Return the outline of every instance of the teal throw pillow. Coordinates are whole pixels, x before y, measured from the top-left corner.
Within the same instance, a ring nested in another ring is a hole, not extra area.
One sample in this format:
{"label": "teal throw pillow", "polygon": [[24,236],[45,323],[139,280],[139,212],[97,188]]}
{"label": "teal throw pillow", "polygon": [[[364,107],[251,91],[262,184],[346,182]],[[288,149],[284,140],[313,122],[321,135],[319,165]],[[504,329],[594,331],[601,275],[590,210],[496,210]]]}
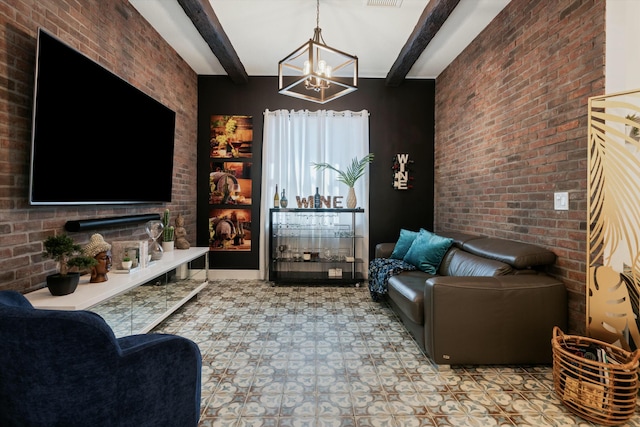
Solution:
{"label": "teal throw pillow", "polygon": [[430,274],[435,275],[440,264],[443,258],[453,241],[453,239],[442,237],[423,229],[421,229],[419,234],[412,243],[403,260],[415,266],[419,269]]}
{"label": "teal throw pillow", "polygon": [[402,260],[411,246],[416,237],[420,234],[416,231],[405,230],[407,229],[401,229],[399,238],[395,245],[394,249],[390,257],[392,259],[397,259]]}

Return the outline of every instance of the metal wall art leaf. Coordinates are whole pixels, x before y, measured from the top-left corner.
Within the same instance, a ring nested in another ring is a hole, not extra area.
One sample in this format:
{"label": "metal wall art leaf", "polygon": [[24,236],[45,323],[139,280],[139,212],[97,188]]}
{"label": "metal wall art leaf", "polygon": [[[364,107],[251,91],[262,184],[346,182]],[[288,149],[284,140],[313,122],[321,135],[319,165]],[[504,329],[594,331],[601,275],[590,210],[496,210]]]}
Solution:
{"label": "metal wall art leaf", "polygon": [[618,345],[628,350],[640,347],[640,330],[638,323],[640,284],[640,144],[637,137],[639,124],[634,119],[640,115],[640,90],[589,98],[588,111],[588,204],[587,259],[586,327],[588,335],[606,342]]}

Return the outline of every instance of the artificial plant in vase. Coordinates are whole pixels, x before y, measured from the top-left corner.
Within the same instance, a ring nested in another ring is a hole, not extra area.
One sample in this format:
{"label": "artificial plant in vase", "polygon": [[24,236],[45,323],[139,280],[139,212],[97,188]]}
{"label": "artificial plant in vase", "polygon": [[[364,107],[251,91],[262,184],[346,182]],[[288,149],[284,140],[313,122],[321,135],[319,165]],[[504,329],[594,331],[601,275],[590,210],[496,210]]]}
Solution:
{"label": "artificial plant in vase", "polygon": [[59,272],[46,277],[47,285],[52,295],[59,296],[69,294],[74,292],[79,282],[80,271],[69,271],[71,267],[81,271],[89,268],[98,264],[97,260],[92,257],[81,255],[81,246],[75,243],[72,238],[64,234],[56,236],[51,236],[46,239],[43,244],[44,248],[43,256],[53,259],[58,263]]}
{"label": "artificial plant in vase", "polygon": [[170,209],[165,209],[162,220],[163,226],[163,250],[167,251],[173,250],[174,240],[174,226],[170,225]]}
{"label": "artificial plant in vase", "polygon": [[121,267],[126,270],[130,270],[133,264],[133,263],[132,259],[128,256],[128,253],[125,253],[121,263]]}
{"label": "artificial plant in vase", "polygon": [[338,181],[345,183],[349,188],[346,204],[349,209],[354,209],[357,205],[357,199],[355,193],[354,186],[357,180],[365,174],[367,164],[373,161],[374,157],[374,153],[370,153],[359,160],[357,158],[353,158],[351,163],[344,172],[327,163],[312,163],[316,170],[322,170],[329,169],[338,173]]}

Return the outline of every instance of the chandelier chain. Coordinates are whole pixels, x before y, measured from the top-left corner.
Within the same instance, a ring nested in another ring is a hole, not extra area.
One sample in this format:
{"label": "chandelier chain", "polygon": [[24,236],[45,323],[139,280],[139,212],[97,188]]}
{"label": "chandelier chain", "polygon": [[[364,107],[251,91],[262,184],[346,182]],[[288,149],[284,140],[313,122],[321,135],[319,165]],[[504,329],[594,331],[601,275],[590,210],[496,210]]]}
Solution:
{"label": "chandelier chain", "polygon": [[316,19],[316,27],[314,31],[314,35],[313,40],[318,43],[326,44],[322,35],[321,30],[319,26],[319,0],[317,0]]}

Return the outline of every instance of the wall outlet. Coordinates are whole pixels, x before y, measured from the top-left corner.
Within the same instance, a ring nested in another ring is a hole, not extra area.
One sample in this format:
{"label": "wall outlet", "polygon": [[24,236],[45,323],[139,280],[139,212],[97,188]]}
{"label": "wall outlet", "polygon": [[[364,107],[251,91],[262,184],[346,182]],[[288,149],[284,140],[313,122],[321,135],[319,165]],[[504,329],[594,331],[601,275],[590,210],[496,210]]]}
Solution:
{"label": "wall outlet", "polygon": [[554,195],[554,209],[557,210],[569,210],[569,206],[568,201],[569,199],[568,192],[555,192]]}

